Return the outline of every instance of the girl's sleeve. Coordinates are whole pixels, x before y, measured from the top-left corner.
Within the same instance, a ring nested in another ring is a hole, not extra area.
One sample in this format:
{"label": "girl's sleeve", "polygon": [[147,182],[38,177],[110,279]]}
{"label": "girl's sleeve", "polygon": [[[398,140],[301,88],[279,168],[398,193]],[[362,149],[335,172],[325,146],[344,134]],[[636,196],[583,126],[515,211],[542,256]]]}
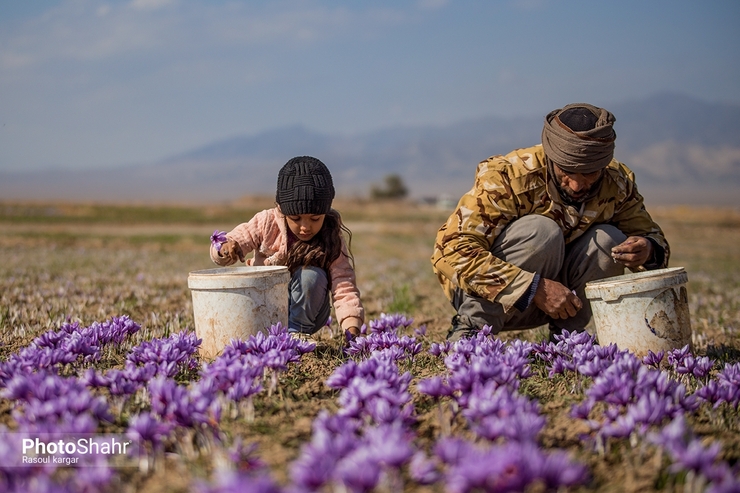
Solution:
{"label": "girl's sleeve", "polygon": [[[242,251],[245,256],[259,248],[262,242],[264,227],[267,220],[267,211],[262,211],[254,216],[250,221],[240,224],[226,234],[227,239],[236,241],[239,245]],[[213,262],[220,266],[228,266],[236,263],[236,260],[226,257],[221,257],[215,246],[211,245],[210,252],[210,256]]]}
{"label": "girl's sleeve", "polygon": [[342,243],[342,253],[331,265],[329,271],[331,282],[332,297],[335,311],[340,327],[345,330],[353,326],[360,328],[364,322],[365,315],[360,296],[360,292],[356,284],[356,278],[355,271],[351,263],[347,247],[343,238]]}

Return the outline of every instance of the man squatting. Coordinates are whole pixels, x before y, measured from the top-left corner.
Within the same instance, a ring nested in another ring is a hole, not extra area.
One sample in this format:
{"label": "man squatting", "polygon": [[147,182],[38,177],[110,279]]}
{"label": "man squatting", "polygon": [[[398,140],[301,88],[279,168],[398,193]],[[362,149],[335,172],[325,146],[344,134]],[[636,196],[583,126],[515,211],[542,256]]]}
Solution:
{"label": "man squatting", "polygon": [[504,156],[493,156],[479,163],[473,188],[462,196],[454,212],[438,232],[431,262],[442,288],[456,311],[447,338],[453,340],[473,335],[486,324],[494,332],[532,328],[548,324],[552,335],[562,330],[584,330],[593,315],[583,292],[587,282],[623,274],[625,267],[633,270],[665,268],[671,251],[661,229],[651,218],[637,189],[633,172],[626,166],[613,158],[616,134],[613,128],[615,117],[604,109],[578,102],[550,112],[545,118],[541,145],[516,150]]}

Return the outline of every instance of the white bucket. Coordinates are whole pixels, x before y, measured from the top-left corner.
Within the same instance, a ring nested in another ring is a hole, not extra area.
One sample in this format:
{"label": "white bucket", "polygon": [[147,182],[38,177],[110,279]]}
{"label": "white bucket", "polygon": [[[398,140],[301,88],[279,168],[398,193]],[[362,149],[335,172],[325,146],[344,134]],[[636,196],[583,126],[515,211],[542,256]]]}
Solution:
{"label": "white bucket", "polygon": [[628,274],[586,283],[585,295],[590,301],[599,344],[604,345],[614,343],[621,349],[627,349],[639,356],[645,356],[649,349],[655,353],[661,350],[667,351],[687,345],[691,346],[691,328],[686,286],[688,278],[684,268],[676,267]]}
{"label": "white bucket", "polygon": [[290,277],[288,269],[282,266],[246,266],[209,269],[189,272],[188,285],[192,294],[195,328],[197,336],[202,339],[200,354],[205,358],[215,358],[232,339],[245,339],[249,336],[265,330],[275,323],[280,322],[287,327],[288,319],[288,284]]}

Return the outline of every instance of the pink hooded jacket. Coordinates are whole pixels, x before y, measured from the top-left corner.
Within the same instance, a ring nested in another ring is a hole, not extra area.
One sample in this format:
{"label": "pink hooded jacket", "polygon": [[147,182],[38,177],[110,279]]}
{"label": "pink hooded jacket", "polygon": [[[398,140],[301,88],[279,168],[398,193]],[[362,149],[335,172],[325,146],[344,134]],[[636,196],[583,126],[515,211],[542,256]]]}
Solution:
{"label": "pink hooded jacket", "polygon": [[[227,234],[227,238],[236,241],[245,255],[254,252],[254,257],[246,260],[246,265],[285,265],[287,256],[288,230],[285,217],[277,207],[259,212],[248,222],[240,224]],[[360,298],[360,293],[356,285],[355,271],[350,262],[347,246],[342,236],[342,254],[330,265],[329,272],[333,304],[340,327],[345,330],[353,326],[360,327],[364,322],[364,310]],[[220,257],[216,248],[212,245],[210,251],[211,260],[218,265],[225,267],[236,262],[228,257]]]}

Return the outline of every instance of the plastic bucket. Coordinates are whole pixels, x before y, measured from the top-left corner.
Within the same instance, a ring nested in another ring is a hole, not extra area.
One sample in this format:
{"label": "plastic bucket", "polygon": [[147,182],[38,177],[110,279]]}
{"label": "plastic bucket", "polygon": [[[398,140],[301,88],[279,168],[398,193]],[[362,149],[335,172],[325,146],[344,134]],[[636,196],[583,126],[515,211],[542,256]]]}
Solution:
{"label": "plastic bucket", "polygon": [[200,354],[205,358],[215,358],[232,339],[245,339],[249,336],[265,330],[279,321],[286,327],[288,322],[288,284],[290,277],[288,269],[282,266],[248,266],[246,267],[232,267],[193,271],[188,274],[188,285],[192,294],[195,328],[197,336],[202,339]]}
{"label": "plastic bucket", "polygon": [[590,302],[599,345],[614,343],[621,349],[627,349],[639,356],[645,356],[649,349],[655,353],[691,345],[691,328],[686,286],[688,276],[683,267],[676,267],[628,274],[586,283],[585,293]]}

